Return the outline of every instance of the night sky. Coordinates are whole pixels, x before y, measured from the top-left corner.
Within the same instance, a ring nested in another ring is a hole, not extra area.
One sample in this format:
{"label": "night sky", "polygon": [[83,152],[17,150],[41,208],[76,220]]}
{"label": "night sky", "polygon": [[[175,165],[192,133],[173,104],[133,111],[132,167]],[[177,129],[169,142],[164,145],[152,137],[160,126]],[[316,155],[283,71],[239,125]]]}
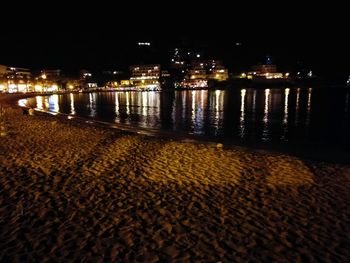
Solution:
{"label": "night sky", "polygon": [[[156,5],[148,6],[144,5],[138,10],[132,11],[126,6],[122,6],[118,9],[114,6],[105,6],[101,8],[76,9],[68,12],[62,7],[58,9],[50,9],[50,15],[41,10],[40,17],[34,16],[27,19],[13,21],[13,25],[9,24],[2,29],[0,47],[0,64],[38,69],[47,68],[60,68],[68,72],[73,72],[83,68],[96,70],[119,69],[126,69],[129,65],[137,63],[161,63],[165,65],[168,61],[170,48],[181,47],[198,49],[204,52],[205,57],[210,58],[222,59],[225,65],[232,71],[248,70],[250,65],[261,62],[266,55],[271,55],[281,70],[295,70],[302,65],[320,75],[328,75],[335,78],[342,78],[350,74],[350,62],[348,34],[346,16],[340,12],[341,8],[332,11],[332,8],[318,6],[317,12],[310,6],[306,8],[299,3],[285,3],[285,7],[276,10],[266,7],[254,10],[241,6],[233,9],[223,3],[217,8],[189,7],[178,2],[160,12],[155,10]],[[142,49],[136,45],[140,41],[148,41],[153,44],[148,50]],[[236,46],[235,42],[241,42],[242,46]]]}

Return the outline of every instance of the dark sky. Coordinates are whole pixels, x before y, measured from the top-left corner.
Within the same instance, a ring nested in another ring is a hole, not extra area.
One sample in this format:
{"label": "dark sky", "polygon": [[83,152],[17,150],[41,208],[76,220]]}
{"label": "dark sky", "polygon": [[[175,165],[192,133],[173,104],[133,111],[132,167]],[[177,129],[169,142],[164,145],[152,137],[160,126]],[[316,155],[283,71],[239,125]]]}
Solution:
{"label": "dark sky", "polygon": [[[250,6],[234,6],[221,3],[217,7],[203,8],[203,3],[196,6],[180,2],[164,2],[162,7],[159,3],[151,5],[144,4],[136,10],[129,6],[122,6],[118,8],[114,5],[91,7],[86,9],[74,7],[70,10],[65,6],[41,12],[26,19],[16,20],[4,27],[1,34],[0,51],[0,64],[28,67],[33,69],[48,68],[61,68],[71,72],[83,68],[99,69],[124,68],[131,64],[142,61],[142,53],[135,43],[139,41],[152,41],[151,62],[167,62],[167,52],[171,47],[184,46],[198,48],[205,51],[208,57],[220,58],[233,70],[238,70],[258,61],[268,54],[273,56],[277,65],[286,70],[292,70],[299,61],[321,74],[329,73],[342,76],[350,73],[350,64],[347,16],[339,6],[336,10],[328,6],[307,6],[303,3],[286,2],[278,9],[273,9],[273,3],[269,6],[258,6],[254,9]],[[235,42],[241,42],[242,46],[236,47]]]}

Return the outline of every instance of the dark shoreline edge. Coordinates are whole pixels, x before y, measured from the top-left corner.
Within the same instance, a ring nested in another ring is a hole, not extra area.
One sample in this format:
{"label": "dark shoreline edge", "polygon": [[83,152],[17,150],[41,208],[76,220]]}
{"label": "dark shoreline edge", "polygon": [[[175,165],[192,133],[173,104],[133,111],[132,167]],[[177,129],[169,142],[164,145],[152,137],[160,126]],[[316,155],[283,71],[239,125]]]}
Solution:
{"label": "dark shoreline edge", "polygon": [[[138,134],[142,136],[147,136],[156,139],[167,139],[185,142],[198,143],[222,147],[226,149],[237,148],[242,151],[255,152],[264,152],[264,151],[278,155],[281,154],[288,154],[304,160],[309,160],[330,163],[336,163],[350,165],[350,149],[340,149],[330,146],[314,144],[314,145],[309,144],[302,147],[289,144],[280,145],[274,144],[269,144],[257,142],[242,142],[234,140],[228,140],[217,138],[215,138],[171,131],[143,128],[135,126],[116,123],[114,124],[82,117],[74,117],[68,121],[78,122],[82,125],[93,125],[107,129],[116,129],[128,133]],[[38,96],[49,96],[55,94],[66,94],[71,92],[62,92],[60,93],[36,93],[14,94],[0,94],[0,104],[10,107],[21,108],[18,104],[18,100]],[[70,115],[62,113],[55,114],[45,111],[36,111],[36,115],[41,114],[49,115],[60,121],[67,120]]]}

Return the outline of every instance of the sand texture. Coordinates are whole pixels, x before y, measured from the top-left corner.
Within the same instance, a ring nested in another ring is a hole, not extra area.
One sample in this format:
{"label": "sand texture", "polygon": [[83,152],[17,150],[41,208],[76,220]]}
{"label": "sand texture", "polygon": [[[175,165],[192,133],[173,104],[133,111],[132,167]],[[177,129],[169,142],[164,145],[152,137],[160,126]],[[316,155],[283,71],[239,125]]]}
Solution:
{"label": "sand texture", "polygon": [[323,261],[336,262],[350,262],[350,166],[338,164],[305,160],[285,154],[236,148],[217,147],[211,144],[195,143],[177,140],[153,138],[106,128],[60,117],[41,114],[25,115],[17,108],[6,107],[2,111],[0,118],[0,262],[88,261],[93,262],[111,261],[120,262],[307,262]]}

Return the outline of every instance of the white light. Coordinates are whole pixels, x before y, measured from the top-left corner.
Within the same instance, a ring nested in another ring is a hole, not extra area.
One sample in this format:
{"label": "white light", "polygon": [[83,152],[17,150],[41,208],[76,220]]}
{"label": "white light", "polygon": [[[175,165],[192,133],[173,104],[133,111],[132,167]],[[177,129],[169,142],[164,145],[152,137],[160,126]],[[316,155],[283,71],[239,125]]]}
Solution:
{"label": "white light", "polygon": [[200,54],[197,54],[196,57],[199,58],[200,58]]}

